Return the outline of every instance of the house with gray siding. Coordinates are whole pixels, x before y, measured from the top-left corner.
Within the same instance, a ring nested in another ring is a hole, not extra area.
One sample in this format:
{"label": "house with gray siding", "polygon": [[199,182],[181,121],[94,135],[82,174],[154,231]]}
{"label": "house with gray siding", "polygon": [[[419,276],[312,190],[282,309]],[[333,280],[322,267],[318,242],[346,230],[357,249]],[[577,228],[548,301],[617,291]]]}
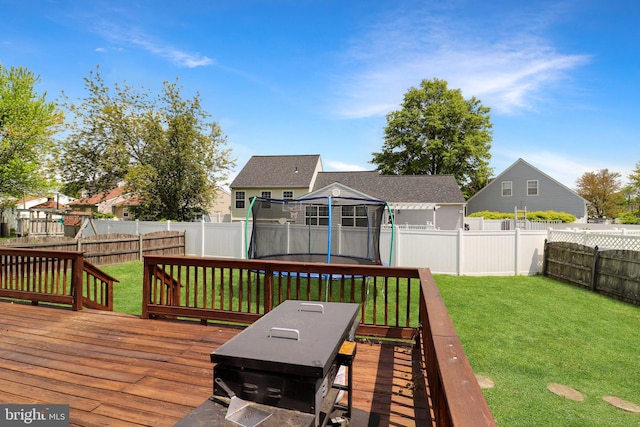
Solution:
{"label": "house with gray siding", "polygon": [[433,228],[451,230],[463,227],[465,199],[453,175],[382,175],[377,171],[355,171],[353,172],[319,172],[312,192],[304,197],[323,196],[336,196],[359,197],[383,200],[388,203],[394,215],[395,225],[429,225]]}
{"label": "house with gray siding", "polygon": [[333,172],[322,171],[322,163],[319,155],[284,155],[280,156],[253,156],[243,168],[231,184],[231,203],[232,221],[245,220],[252,196],[280,199],[297,199],[317,196],[354,197],[382,200],[387,202],[392,210],[397,225],[422,225],[442,229],[457,229],[463,227],[465,201],[461,191],[453,175],[418,175],[404,176],[382,175],[377,171]]}
{"label": "house with gray siding", "polygon": [[467,201],[466,210],[467,215],[477,212],[484,211],[511,213],[518,211],[553,211],[569,213],[576,216],[578,222],[587,222],[587,200],[581,197],[577,193],[535,167],[520,158]]}

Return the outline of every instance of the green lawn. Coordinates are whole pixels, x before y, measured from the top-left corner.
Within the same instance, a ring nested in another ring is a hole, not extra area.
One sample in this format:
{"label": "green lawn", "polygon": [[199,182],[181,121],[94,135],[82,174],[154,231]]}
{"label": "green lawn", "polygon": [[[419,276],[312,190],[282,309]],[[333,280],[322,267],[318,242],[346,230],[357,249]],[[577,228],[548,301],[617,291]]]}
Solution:
{"label": "green lawn", "polygon": [[[614,395],[640,406],[640,371],[638,363],[640,356],[640,308],[623,303],[542,277],[471,277],[437,276],[435,278],[474,371],[478,374],[491,377],[496,387],[483,391],[499,426],[621,426],[640,426],[640,414],[628,413],[609,405],[602,400],[603,396]],[[561,383],[580,391],[584,396],[584,402],[575,402],[552,394],[546,388],[549,383]]]}
{"label": "green lawn", "polygon": [[[640,414],[632,414],[613,407],[603,401],[602,396],[614,395],[640,405],[640,308],[626,304],[539,276],[495,277],[464,277],[437,275],[435,278],[474,371],[493,380],[496,387],[483,391],[499,426],[570,426],[581,427],[621,426],[640,426]],[[141,313],[142,262],[103,267],[106,272],[121,280],[114,286],[114,311],[136,314]],[[552,394],[546,388],[549,383],[560,383],[574,388],[584,394],[584,402],[575,402]]]}
{"label": "green lawn", "polygon": [[105,266],[99,268],[120,281],[114,284],[114,311],[139,315],[141,314],[142,298],[143,270],[143,263],[139,261],[130,263]]}

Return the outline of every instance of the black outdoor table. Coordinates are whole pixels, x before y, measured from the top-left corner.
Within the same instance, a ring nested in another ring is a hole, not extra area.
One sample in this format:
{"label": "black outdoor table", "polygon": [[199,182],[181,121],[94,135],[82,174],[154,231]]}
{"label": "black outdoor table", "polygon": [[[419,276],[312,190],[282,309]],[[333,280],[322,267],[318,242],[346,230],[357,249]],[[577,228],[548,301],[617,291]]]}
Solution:
{"label": "black outdoor table", "polygon": [[[332,387],[338,368],[337,353],[345,340],[353,340],[358,323],[359,303],[317,302],[286,300],[246,329],[211,353],[211,362],[215,363],[214,378],[220,378],[241,399],[271,406],[314,414],[319,421],[321,408]],[[226,392],[218,388],[214,383],[214,396],[226,396]]]}

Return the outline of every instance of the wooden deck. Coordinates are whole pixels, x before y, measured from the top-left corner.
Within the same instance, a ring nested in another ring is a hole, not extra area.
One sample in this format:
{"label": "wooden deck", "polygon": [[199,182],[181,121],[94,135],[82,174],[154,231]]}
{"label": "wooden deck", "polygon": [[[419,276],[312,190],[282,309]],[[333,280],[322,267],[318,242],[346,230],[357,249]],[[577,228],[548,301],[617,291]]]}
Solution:
{"label": "wooden deck", "polygon": [[[33,404],[69,404],[71,426],[173,426],[212,394],[212,365],[209,360],[209,353],[238,333],[240,329],[163,320],[145,320],[130,315],[90,310],[81,311],[0,301],[0,403]],[[412,354],[412,348],[399,345],[360,342],[358,346],[354,366],[354,408],[371,414],[369,426],[422,426],[430,424],[425,402],[414,398],[414,379],[422,375],[419,358]],[[415,396],[425,396],[424,390],[419,390]]]}

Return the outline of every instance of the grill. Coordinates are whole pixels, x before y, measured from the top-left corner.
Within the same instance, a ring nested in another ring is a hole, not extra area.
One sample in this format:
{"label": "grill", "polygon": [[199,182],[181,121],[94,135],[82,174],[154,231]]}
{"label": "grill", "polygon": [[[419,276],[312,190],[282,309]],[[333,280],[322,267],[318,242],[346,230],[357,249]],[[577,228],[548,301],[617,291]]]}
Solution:
{"label": "grill", "polygon": [[[359,321],[359,305],[350,303],[312,303],[294,300],[287,300],[210,354],[211,362],[216,363],[213,373],[214,378],[221,378],[241,399],[292,410],[314,414],[316,421],[320,420],[320,410],[338,371],[337,354],[344,340],[353,340]],[[226,397],[226,392],[218,388],[214,380],[213,395]]]}

